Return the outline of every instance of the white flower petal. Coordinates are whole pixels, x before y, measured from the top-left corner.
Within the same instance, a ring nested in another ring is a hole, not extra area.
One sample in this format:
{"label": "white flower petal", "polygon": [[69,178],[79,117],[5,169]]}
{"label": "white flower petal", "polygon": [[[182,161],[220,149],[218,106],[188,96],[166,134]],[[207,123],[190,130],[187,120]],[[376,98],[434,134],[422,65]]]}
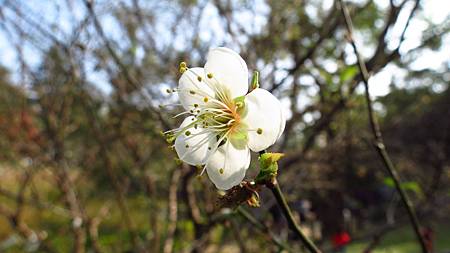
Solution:
{"label": "white flower petal", "polygon": [[282,114],[282,109],[280,101],[268,91],[260,88],[257,88],[245,96],[245,111],[243,117],[243,121],[247,126],[249,130],[248,135],[248,146],[253,152],[258,152],[263,150],[274,144],[281,135],[284,129],[285,121],[284,117]]}
{"label": "white flower petal", "polygon": [[280,127],[279,135],[278,135],[277,139],[279,139],[284,131],[286,124],[286,118],[282,108],[281,106],[280,111],[281,109],[280,118],[281,118]]}
{"label": "white flower petal", "polygon": [[194,104],[200,105],[205,104],[204,100],[205,96],[209,98],[214,97],[214,93],[211,89],[205,82],[205,76],[203,68],[195,67],[197,68],[191,68],[183,73],[179,80],[179,93],[178,91],[180,101],[183,106],[186,110],[194,109]]}
{"label": "white flower petal", "polygon": [[244,179],[246,171],[249,167],[251,158],[250,154],[250,150],[246,147],[243,149],[237,149],[228,141],[216,150],[211,156],[206,164],[206,168],[208,175],[210,179],[215,185],[219,189],[223,190],[227,190],[236,185],[237,185]]}
{"label": "white flower petal", "polygon": [[217,85],[217,81],[230,92],[231,98],[234,98],[245,95],[248,91],[248,71],[247,66],[245,62],[239,54],[230,49],[224,47],[221,47],[210,50],[207,57],[207,61],[205,65],[205,70],[206,74],[212,73],[213,77],[207,81],[213,85]]}
{"label": "white flower petal", "polygon": [[[194,125],[185,129],[181,135],[176,138],[175,143],[175,149],[179,158],[184,162],[191,165],[199,165],[203,164],[205,160],[208,155],[208,147],[214,146],[215,135],[205,131],[205,129],[199,126],[195,127]],[[180,128],[188,127],[191,124],[197,119],[193,116],[191,116],[186,118],[181,125]],[[188,130],[189,132],[189,136],[185,135]]]}

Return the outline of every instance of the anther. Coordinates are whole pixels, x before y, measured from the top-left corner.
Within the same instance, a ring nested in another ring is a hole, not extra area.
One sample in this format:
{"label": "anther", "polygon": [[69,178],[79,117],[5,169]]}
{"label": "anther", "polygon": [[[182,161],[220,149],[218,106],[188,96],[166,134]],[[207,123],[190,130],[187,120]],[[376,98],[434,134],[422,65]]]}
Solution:
{"label": "anther", "polygon": [[213,76],[213,74],[212,73],[208,73],[207,76],[210,80]]}
{"label": "anther", "polygon": [[260,128],[257,129],[257,134],[260,134],[258,135],[262,134],[263,130]]}
{"label": "anther", "polygon": [[222,168],[220,168],[219,171],[220,174],[223,174],[224,173],[224,169]]}
{"label": "anther", "polygon": [[187,65],[186,62],[183,61],[182,63],[181,61],[179,67],[182,68],[186,68]]}
{"label": "anther", "polygon": [[184,146],[187,148],[189,148],[189,145],[187,144]]}
{"label": "anther", "polygon": [[183,74],[185,71],[186,73],[187,68],[185,67],[180,67],[179,70],[179,72]]}
{"label": "anther", "polygon": [[200,76],[198,76],[197,79],[200,83],[202,81],[202,77]]}
{"label": "anther", "polygon": [[205,96],[203,100],[206,104],[208,102],[208,98],[206,97]]}
{"label": "anther", "polygon": [[195,91],[191,90],[188,92],[193,95],[196,94]]}
{"label": "anther", "polygon": [[187,136],[188,136],[192,133],[190,131],[186,131],[185,134]]}
{"label": "anther", "polygon": [[169,93],[173,92],[169,89],[166,89],[167,94],[168,93]]}
{"label": "anther", "polygon": [[198,104],[196,104],[192,105],[196,108],[198,107]]}

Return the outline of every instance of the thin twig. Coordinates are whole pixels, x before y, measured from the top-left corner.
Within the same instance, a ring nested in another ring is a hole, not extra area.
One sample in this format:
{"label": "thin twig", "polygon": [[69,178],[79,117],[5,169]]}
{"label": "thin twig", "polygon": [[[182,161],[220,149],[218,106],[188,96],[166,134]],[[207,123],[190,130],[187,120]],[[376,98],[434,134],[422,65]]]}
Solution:
{"label": "thin twig", "polygon": [[171,179],[171,182],[169,190],[169,215],[168,220],[169,222],[167,230],[167,235],[164,244],[163,253],[169,253],[173,252],[174,240],[175,233],[177,224],[178,210],[178,203],[177,196],[178,186],[181,176],[182,167],[174,169]]}
{"label": "thin twig", "polygon": [[332,7],[329,12],[324,22],[321,27],[322,27],[318,38],[307,51],[304,55],[300,56],[295,56],[296,59],[295,64],[293,67],[287,70],[287,75],[282,79],[276,83],[270,88],[270,93],[276,90],[285,83],[286,80],[300,69],[308,59],[311,59],[315,53],[320,47],[323,42],[327,39],[333,36],[334,32],[339,25],[340,21],[336,16],[335,12]]}
{"label": "thin twig", "polygon": [[280,188],[278,182],[275,180],[272,185],[268,185],[275,197],[279,206],[280,206],[287,221],[291,229],[301,240],[305,246],[310,252],[319,253],[321,252],[315,244],[304,234],[295,220],[293,215],[288,205],[283,193]]}
{"label": "thin twig", "polygon": [[95,12],[92,0],[83,0],[90,16],[94,22],[94,26],[97,32],[104,44],[108,52],[117,66],[118,66],[126,81],[131,85],[137,90],[139,95],[143,98],[143,102],[147,105],[149,110],[157,116],[162,125],[166,129],[170,129],[172,128],[169,122],[161,115],[160,111],[155,109],[151,102],[153,99],[143,85],[129,72],[128,67],[124,64],[119,56],[113,48],[105,33]]}
{"label": "thin twig", "polygon": [[62,166],[56,169],[60,170],[55,172],[58,181],[58,185],[64,197],[66,207],[70,210],[70,214],[72,221],[72,227],[71,227],[74,237],[73,252],[81,253],[85,253],[86,241],[86,235],[84,226],[83,222],[86,217],[83,213],[83,209],[77,196],[74,185],[72,183],[68,173],[67,163],[64,161],[60,161],[58,165]]}
{"label": "thin twig", "polygon": [[404,190],[401,186],[400,178],[386,150],[380,129],[375,116],[372,105],[372,101],[370,96],[368,80],[370,78],[364,62],[359,53],[352,35],[353,33],[353,27],[351,18],[345,5],[342,0],[338,0],[341,6],[342,15],[344,16],[349,41],[357,58],[358,67],[361,74],[365,89],[365,95],[367,106],[370,126],[374,139],[374,145],[384,165],[395,184],[396,189],[399,193],[402,201],[407,211],[418,240],[424,253],[428,252],[424,238],[422,236],[419,222],[414,209],[409,198]]}
{"label": "thin twig", "polygon": [[254,228],[268,236],[268,239],[274,243],[281,249],[285,250],[292,253],[292,249],[277,237],[265,224],[259,221],[247,211],[243,208],[240,205],[236,210],[238,213],[252,224]]}
{"label": "thin twig", "polygon": [[246,248],[246,246],[245,242],[240,234],[239,223],[236,221],[237,220],[232,218],[228,221],[230,221],[230,224],[229,225],[235,239],[239,247],[240,251],[240,253],[244,253],[248,252]]}
{"label": "thin twig", "polygon": [[[289,169],[294,164],[298,165],[298,163],[302,158],[306,157],[306,155],[313,146],[318,135],[332,122],[336,115],[348,106],[348,102],[352,95],[356,89],[357,85],[361,82],[362,78],[360,74],[357,74],[349,83],[349,91],[347,97],[342,97],[334,104],[333,104],[331,109],[327,112],[309,128],[311,133],[306,138],[304,142],[303,148],[295,152],[287,154],[281,163],[285,170]],[[403,43],[403,39],[400,39],[400,42],[396,49],[390,52],[386,47],[386,43],[383,42],[387,39],[387,33],[393,26],[397,24],[395,21],[400,12],[396,10],[392,10],[384,28],[382,33],[378,36],[377,41],[382,42],[378,44],[374,54],[372,56],[367,62],[367,69],[371,72],[377,72],[387,65],[390,62],[394,61],[400,57],[399,50]],[[294,125],[297,119],[302,118],[297,116],[298,113],[293,112],[293,116],[287,123],[285,133],[293,125]],[[414,6],[403,29],[402,34],[408,29],[411,20],[417,10]],[[422,42],[422,44],[408,52],[407,54],[424,47],[428,42]],[[357,8],[355,13],[357,13],[365,7],[361,8]],[[395,8],[404,7],[404,4],[402,4]],[[289,139],[289,136],[285,134],[285,139]],[[437,34],[434,36],[439,36],[442,34]],[[416,6],[418,4],[416,0]]]}

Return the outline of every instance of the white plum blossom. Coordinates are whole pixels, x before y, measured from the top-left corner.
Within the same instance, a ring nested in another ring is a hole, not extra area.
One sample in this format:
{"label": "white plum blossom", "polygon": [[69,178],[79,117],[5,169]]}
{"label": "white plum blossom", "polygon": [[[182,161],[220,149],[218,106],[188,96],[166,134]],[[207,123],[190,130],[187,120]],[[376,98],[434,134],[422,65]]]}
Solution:
{"label": "white plum blossom", "polygon": [[285,120],[280,101],[268,91],[260,88],[256,88],[249,92],[247,65],[240,55],[230,49],[222,47],[209,50],[205,67],[188,68],[185,63],[180,64],[180,69],[183,73],[179,80],[178,92],[181,105],[186,110],[178,115],[189,115],[184,120],[179,128],[168,131],[166,135],[175,140],[174,146],[180,160],[191,165],[203,165],[209,177],[218,189],[226,190],[240,183],[244,178],[251,161],[250,151],[259,152],[274,144],[281,135],[285,126]]}

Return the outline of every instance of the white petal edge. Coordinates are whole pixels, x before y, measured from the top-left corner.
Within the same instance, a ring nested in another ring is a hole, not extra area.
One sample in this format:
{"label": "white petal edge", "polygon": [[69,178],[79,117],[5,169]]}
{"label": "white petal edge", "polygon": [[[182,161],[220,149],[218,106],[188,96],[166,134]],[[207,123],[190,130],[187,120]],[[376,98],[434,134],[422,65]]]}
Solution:
{"label": "white petal edge", "polygon": [[[257,152],[264,150],[274,144],[281,135],[284,128],[284,117],[282,114],[282,109],[280,101],[268,91],[260,88],[257,88],[245,96],[245,111],[243,121],[247,126],[249,130],[248,135],[248,146],[252,151]],[[258,129],[263,131],[258,135]]]}
{"label": "white petal edge", "polygon": [[[187,110],[193,109],[195,104],[202,105],[205,103],[204,100],[205,97],[212,98],[214,97],[214,93],[211,89],[205,82],[205,76],[203,68],[196,67],[189,69],[183,73],[179,80],[178,92],[180,101],[183,107]],[[198,78],[198,77],[200,77],[200,82]]]}
{"label": "white petal edge", "polygon": [[[205,130],[197,125],[197,129],[193,126],[185,130],[184,130],[182,134],[176,138],[175,143],[175,150],[180,160],[186,163],[194,166],[203,164],[205,160],[208,155],[208,147],[212,146],[214,142],[216,137],[210,133],[200,133]],[[181,128],[188,126],[195,121],[195,116],[190,116],[185,118],[180,127]],[[186,131],[190,132],[189,136],[185,135]]]}
{"label": "white petal edge", "polygon": [[280,128],[279,134],[277,138],[278,139],[279,139],[284,131],[286,124],[286,117],[284,112],[282,106],[280,106],[280,119],[281,117]]}
{"label": "white petal edge", "polygon": [[211,73],[213,77],[210,80],[208,77],[208,82],[212,85],[217,85],[218,81],[221,86],[226,88],[230,92],[231,98],[234,98],[245,95],[248,91],[248,70],[247,65],[239,54],[228,48],[223,47],[219,47],[209,51],[206,64],[205,65],[205,74]]}
{"label": "white petal edge", "polygon": [[223,145],[216,150],[211,156],[206,164],[206,170],[208,175],[210,179],[218,189],[227,190],[240,183],[244,178],[247,170],[250,164],[251,157],[249,149],[245,147],[244,149],[237,149],[228,141]]}

